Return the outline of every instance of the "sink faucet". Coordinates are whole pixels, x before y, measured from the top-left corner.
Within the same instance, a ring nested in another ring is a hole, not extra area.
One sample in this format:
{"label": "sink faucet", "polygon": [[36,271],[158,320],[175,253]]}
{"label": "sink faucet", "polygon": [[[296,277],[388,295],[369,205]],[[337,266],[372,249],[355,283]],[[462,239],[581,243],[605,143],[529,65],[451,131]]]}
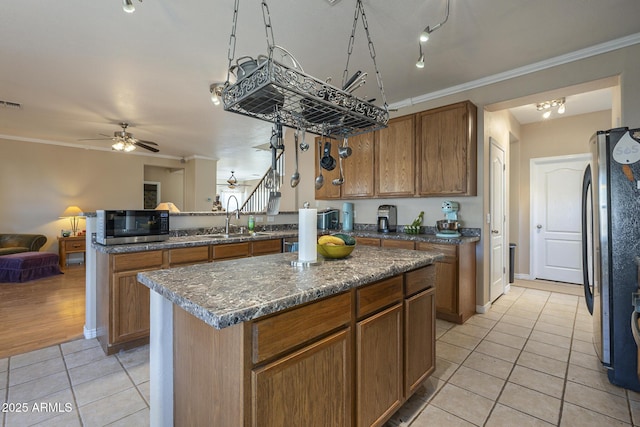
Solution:
{"label": "sink faucet", "polygon": [[227,200],[226,209],[226,219],[225,230],[225,234],[229,234],[230,219],[229,210],[229,203],[232,197],[236,202],[235,218],[238,219],[240,218],[240,208],[239,203],[235,195],[231,195]]}

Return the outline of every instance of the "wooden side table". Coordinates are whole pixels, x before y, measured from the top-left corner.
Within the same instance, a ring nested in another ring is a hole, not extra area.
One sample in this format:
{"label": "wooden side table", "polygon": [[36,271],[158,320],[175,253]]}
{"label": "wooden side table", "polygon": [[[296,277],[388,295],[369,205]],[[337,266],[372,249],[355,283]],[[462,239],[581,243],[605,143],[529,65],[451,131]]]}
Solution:
{"label": "wooden side table", "polygon": [[63,270],[67,265],[67,255],[73,253],[83,253],[83,263],[87,262],[86,261],[86,236],[73,236],[71,237],[58,237],[59,247],[59,265]]}

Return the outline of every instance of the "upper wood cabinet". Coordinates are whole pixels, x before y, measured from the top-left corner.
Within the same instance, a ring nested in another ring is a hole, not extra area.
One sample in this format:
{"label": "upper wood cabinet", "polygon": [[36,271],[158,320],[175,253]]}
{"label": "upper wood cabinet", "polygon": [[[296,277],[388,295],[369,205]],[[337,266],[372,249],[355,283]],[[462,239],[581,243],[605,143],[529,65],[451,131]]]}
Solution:
{"label": "upper wood cabinet", "polygon": [[348,145],[352,150],[352,155],[344,159],[343,158],[344,182],[341,189],[341,197],[348,199],[353,198],[370,197],[374,197],[374,144],[375,132],[370,132],[348,138]]}
{"label": "upper wood cabinet", "polygon": [[387,128],[375,132],[376,137],[375,148],[375,161],[376,195],[383,197],[413,197],[415,193],[415,173],[416,169],[415,154],[415,115],[409,115],[390,120]]}
{"label": "upper wood cabinet", "polygon": [[449,195],[468,196],[475,196],[477,192],[476,175],[477,165],[476,142],[477,138],[476,123],[477,107],[470,102],[467,101],[418,113],[416,126],[417,132],[416,140],[418,167],[418,181],[417,196],[445,196]]}

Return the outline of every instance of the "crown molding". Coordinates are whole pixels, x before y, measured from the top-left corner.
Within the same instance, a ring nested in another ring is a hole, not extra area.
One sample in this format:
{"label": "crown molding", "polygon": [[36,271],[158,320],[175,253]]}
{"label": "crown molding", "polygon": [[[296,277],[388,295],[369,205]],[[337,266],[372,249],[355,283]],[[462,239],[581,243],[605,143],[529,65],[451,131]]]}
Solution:
{"label": "crown molding", "polygon": [[389,110],[403,108],[465,91],[474,89],[518,77],[579,60],[627,47],[640,43],[640,33],[636,33],[631,35],[562,55],[497,74],[425,94],[403,100],[389,105]]}

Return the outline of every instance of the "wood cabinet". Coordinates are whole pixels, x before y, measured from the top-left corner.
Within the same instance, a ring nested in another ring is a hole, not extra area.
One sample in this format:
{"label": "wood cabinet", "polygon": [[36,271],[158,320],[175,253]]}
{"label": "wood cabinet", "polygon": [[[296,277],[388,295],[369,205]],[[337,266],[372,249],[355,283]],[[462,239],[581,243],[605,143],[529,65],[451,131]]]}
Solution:
{"label": "wood cabinet", "polygon": [[443,252],[446,256],[435,263],[436,273],[435,281],[436,285],[436,316],[441,319],[461,324],[475,313],[476,287],[476,271],[475,242],[458,245],[417,242],[416,250],[425,250]]}
{"label": "wood cabinet", "polygon": [[85,261],[86,241],[86,236],[71,236],[69,237],[58,237],[59,249],[59,264],[61,269],[65,269],[68,263],[67,260],[68,254],[77,253],[83,253],[83,262]]}
{"label": "wood cabinet", "polygon": [[344,183],[341,187],[341,197],[345,199],[373,197],[375,195],[374,180],[374,144],[375,132],[370,132],[348,138],[348,145],[352,150],[352,155],[343,160],[344,178]]}
{"label": "wood cabinet", "polygon": [[381,239],[376,238],[360,237],[356,237],[356,241],[358,245],[361,245],[379,247],[381,244]]}
{"label": "wood cabinet", "polygon": [[383,425],[433,371],[435,358],[434,269],[432,265],[277,313],[217,330],[176,306],[173,311],[174,343],[174,420],[176,425],[291,426],[309,425],[347,427]]}
{"label": "wood cabinet", "polygon": [[382,197],[413,197],[415,193],[416,162],[415,157],[415,115],[408,115],[390,120],[387,128],[382,129],[376,132],[375,159],[376,195]]}
{"label": "wood cabinet", "polygon": [[108,254],[97,252],[96,268],[97,282],[96,308],[98,324],[98,339],[105,353],[109,355],[121,351],[149,343],[150,289],[137,281],[137,274],[143,271],[184,266],[213,261],[278,253],[282,252],[282,239],[270,239],[214,245],[208,245],[161,250],[116,254]]}
{"label": "wood cabinet", "polygon": [[[462,102],[392,119],[384,129],[352,137],[348,142],[353,151],[352,156],[343,160],[345,181],[342,186],[334,186],[330,182],[339,176],[338,166],[332,171],[323,170],[324,186],[315,193],[316,199],[390,198],[437,196],[475,196],[477,192],[477,107],[469,101]],[[338,146],[342,141],[332,140],[331,155],[338,161]],[[318,162],[323,153],[318,154],[318,143],[320,138],[316,138],[316,177],[319,173]]]}
{"label": "wood cabinet", "polygon": [[422,196],[475,196],[477,192],[476,178],[477,164],[477,156],[476,149],[477,143],[476,120],[477,109],[475,105],[467,101],[422,112],[417,114],[417,133],[416,137],[418,168],[418,182],[417,195]]}
{"label": "wood cabinet", "polygon": [[390,239],[381,239],[381,246],[384,247],[391,248],[408,249],[412,250],[416,248],[413,241],[404,240]]}
{"label": "wood cabinet", "polygon": [[161,268],[166,265],[163,251],[152,251],[111,255],[97,252],[96,264],[97,268],[97,304],[98,340],[106,354],[113,354],[123,349],[127,349],[148,343],[149,338],[150,306],[150,289],[137,282],[137,272]]}

